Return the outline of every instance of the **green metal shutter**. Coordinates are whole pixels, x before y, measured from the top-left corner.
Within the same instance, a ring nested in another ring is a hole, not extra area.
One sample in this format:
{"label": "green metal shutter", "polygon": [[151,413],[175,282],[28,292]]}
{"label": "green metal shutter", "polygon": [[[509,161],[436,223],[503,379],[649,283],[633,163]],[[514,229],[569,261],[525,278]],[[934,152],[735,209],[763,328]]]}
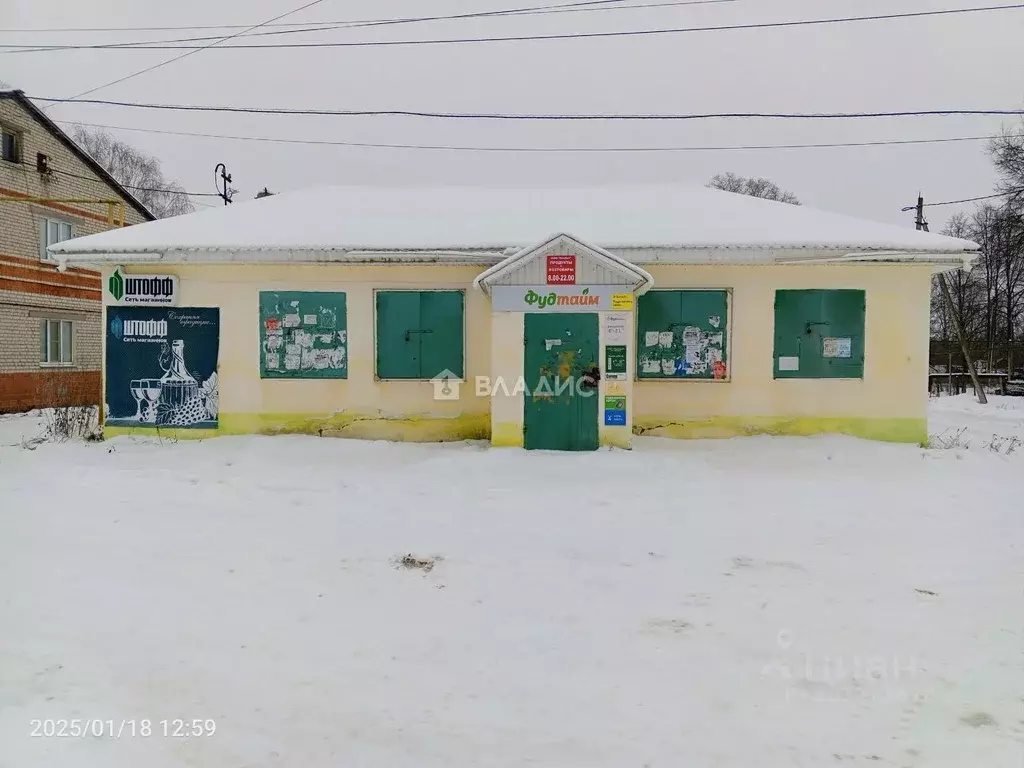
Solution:
{"label": "green metal shutter", "polygon": [[[695,380],[725,378],[728,361],[728,291],[724,290],[653,290],[639,297],[637,307],[637,379]],[[721,362],[717,377],[715,360]]]}
{"label": "green metal shutter", "polygon": [[[863,378],[865,311],[865,291],[843,289],[839,290],[776,290],[775,311],[774,375],[777,379],[800,378]],[[792,369],[792,363],[780,367],[780,359],[799,360],[796,369]],[[836,356],[836,349],[842,349],[841,356]]]}
{"label": "green metal shutter", "polygon": [[[260,378],[289,378],[293,379],[326,378],[346,379],[348,372],[348,348],[346,293],[337,292],[261,291],[259,295]],[[296,355],[297,339],[304,339],[307,345]]]}
{"label": "green metal shutter", "polygon": [[376,348],[377,377],[381,379],[421,379],[420,366],[420,293],[412,291],[378,291],[376,295],[376,321],[377,329]]}
{"label": "green metal shutter", "polygon": [[460,291],[428,291],[420,293],[420,378],[431,379],[446,370],[460,377],[464,377],[464,293]]}

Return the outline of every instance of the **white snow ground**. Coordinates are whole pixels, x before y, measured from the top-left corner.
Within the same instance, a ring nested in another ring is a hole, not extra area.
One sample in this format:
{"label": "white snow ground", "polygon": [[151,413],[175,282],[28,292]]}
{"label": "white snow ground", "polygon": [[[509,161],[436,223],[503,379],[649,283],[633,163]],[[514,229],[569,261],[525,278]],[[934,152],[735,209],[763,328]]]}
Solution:
{"label": "white snow ground", "polygon": [[[993,435],[1024,436],[1024,399],[997,399],[984,412],[966,396],[935,402],[932,431],[968,426],[970,447],[944,450],[872,443],[845,438],[758,438],[696,442],[638,439],[636,451],[573,455],[487,449],[479,444],[405,445],[298,437],[226,438],[193,444],[129,439],[22,447],[21,438],[38,432],[38,417],[0,418],[0,765],[4,768],[198,768],[512,766],[1019,766],[1024,743],[1021,571],[1024,566],[1024,446],[1008,456],[986,447]],[[153,720],[150,737],[32,738],[32,719]],[[214,735],[185,739],[160,735],[160,719],[215,719]],[[443,557],[430,572],[394,567],[394,557]]]}

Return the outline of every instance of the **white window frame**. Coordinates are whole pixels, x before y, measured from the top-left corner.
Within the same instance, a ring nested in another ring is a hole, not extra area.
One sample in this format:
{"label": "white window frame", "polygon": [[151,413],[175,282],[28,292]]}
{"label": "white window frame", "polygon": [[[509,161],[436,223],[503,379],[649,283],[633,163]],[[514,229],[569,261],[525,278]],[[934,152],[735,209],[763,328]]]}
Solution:
{"label": "white window frame", "polygon": [[[40,318],[40,326],[41,358],[40,367],[74,367],[75,337],[75,321],[67,319]],[[54,334],[56,332],[56,360],[52,359]]]}
{"label": "white window frame", "polygon": [[[73,223],[64,219],[45,217],[41,219],[42,233],[41,243],[42,249],[41,260],[46,261],[54,261],[47,250],[50,246],[75,238],[75,227]],[[50,240],[52,232],[51,228],[56,228],[57,239]],[[66,237],[61,237],[61,235],[66,235]]]}

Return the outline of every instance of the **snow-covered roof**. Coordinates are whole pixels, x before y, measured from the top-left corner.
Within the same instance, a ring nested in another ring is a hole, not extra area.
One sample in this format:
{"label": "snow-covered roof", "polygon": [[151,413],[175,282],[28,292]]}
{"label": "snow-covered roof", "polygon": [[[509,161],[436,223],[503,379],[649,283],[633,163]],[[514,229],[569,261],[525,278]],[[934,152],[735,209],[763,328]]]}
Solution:
{"label": "snow-covered roof", "polygon": [[184,258],[190,261],[219,261],[228,253],[280,252],[282,260],[309,260],[297,254],[321,251],[321,259],[331,260],[325,252],[449,252],[518,250],[556,232],[570,232],[604,249],[720,250],[725,249],[801,249],[928,254],[961,254],[979,249],[972,242],[881,223],[690,185],[620,185],[603,187],[528,188],[440,187],[436,188],[322,187],[287,193],[67,241],[50,248],[65,261],[113,262],[128,254]]}

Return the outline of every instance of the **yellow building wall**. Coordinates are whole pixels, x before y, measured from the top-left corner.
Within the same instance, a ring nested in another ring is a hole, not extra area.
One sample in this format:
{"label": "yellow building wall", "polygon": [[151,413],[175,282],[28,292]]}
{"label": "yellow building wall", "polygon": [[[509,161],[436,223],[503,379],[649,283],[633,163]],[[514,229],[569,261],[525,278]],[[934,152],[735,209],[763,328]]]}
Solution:
{"label": "yellow building wall", "polygon": [[[808,266],[721,267],[709,266],[648,266],[658,288],[727,288],[732,290],[730,366],[730,381],[637,381],[634,386],[635,399],[634,429],[635,433],[674,437],[725,437],[749,434],[807,434],[837,432],[875,439],[917,443],[927,438],[926,420],[931,271],[929,267],[885,265],[839,266]],[[841,289],[864,289],[866,296],[864,379],[858,380],[774,379],[774,296],[776,289]]]}
{"label": "yellow building wall", "polygon": [[[179,276],[179,307],[220,307],[219,385],[220,409],[218,430],[160,430],[184,438],[243,433],[300,433],[359,438],[428,441],[486,439],[490,434],[489,398],[476,396],[472,385],[476,376],[490,374],[490,307],[488,298],[471,286],[482,267],[419,266],[349,266],[332,264],[171,266],[149,264],[126,267],[124,273],[171,274]],[[459,400],[434,400],[434,386],[428,381],[379,381],[375,379],[374,290],[411,290],[446,289],[465,290],[465,382]],[[345,291],[348,337],[348,379],[260,379],[259,292],[272,291]],[[107,427],[108,435],[153,431],[145,428]]]}
{"label": "yellow building wall", "polygon": [[[490,300],[471,284],[483,268],[438,266],[250,265],[181,266],[142,264],[126,268],[124,272],[176,274],[180,281],[179,306],[220,307],[220,426],[218,430],[160,430],[183,438],[245,433],[301,433],[363,438],[425,441],[491,438],[495,445],[522,446],[523,395],[490,397],[477,387],[477,378],[505,377],[510,391],[523,374],[523,314],[491,311]],[[635,381],[634,316],[629,312],[629,381],[601,384],[601,395],[617,390],[626,394],[631,429],[600,426],[601,444],[628,447],[630,433],[671,437],[725,437],[760,433],[801,435],[833,431],[882,440],[917,442],[926,440],[927,370],[931,269],[926,266],[648,266],[658,288],[720,288],[732,290],[728,381]],[[465,290],[465,380],[459,400],[434,400],[431,382],[375,380],[374,290]],[[775,289],[849,288],[866,290],[865,375],[863,380],[773,380]],[[259,375],[258,293],[267,290],[346,292],[349,366],[348,379],[262,380]],[[107,427],[108,435],[135,431],[131,428]]]}
{"label": "yellow building wall", "polygon": [[[524,443],[524,394],[515,387],[524,374],[524,342],[525,314],[516,312],[495,312],[491,314],[492,354],[490,388],[498,393],[491,399],[492,445],[506,447],[522,447]],[[505,383],[504,390],[498,386],[499,379]]]}

